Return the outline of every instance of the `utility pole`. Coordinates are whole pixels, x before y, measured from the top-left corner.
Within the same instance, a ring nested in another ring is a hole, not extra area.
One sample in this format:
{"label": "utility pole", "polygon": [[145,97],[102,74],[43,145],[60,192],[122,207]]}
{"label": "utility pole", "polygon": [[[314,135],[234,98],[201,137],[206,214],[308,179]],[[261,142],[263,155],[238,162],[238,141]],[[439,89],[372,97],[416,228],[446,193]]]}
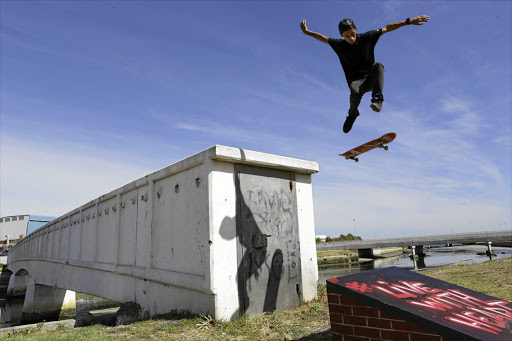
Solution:
{"label": "utility pole", "polygon": [[358,236],[357,235],[356,231],[355,218],[353,219],[354,229],[354,237]]}

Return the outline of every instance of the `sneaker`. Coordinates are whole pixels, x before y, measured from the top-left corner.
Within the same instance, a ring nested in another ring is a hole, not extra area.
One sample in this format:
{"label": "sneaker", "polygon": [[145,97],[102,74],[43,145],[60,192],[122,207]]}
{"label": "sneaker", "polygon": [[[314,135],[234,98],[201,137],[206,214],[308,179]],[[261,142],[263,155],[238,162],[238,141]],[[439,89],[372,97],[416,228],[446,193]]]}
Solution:
{"label": "sneaker", "polygon": [[382,102],[372,102],[370,106],[372,110],[376,112],[380,112],[382,108]]}
{"label": "sneaker", "polygon": [[348,116],[347,116],[346,120],[343,126],[343,129],[344,133],[348,133],[351,129],[358,115],[350,115]]}

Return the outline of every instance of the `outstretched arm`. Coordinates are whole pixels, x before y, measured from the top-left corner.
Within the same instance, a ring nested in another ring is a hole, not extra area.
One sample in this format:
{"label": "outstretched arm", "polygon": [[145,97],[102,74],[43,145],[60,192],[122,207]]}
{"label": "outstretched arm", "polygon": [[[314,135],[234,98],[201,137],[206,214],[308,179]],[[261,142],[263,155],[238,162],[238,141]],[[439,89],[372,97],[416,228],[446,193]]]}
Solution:
{"label": "outstretched arm", "polygon": [[[408,24],[405,20],[401,21],[389,24],[382,28],[382,34],[393,31]],[[426,15],[421,15],[410,19],[410,23],[409,24],[414,25],[422,25],[430,19],[430,17]]]}
{"label": "outstretched arm", "polygon": [[308,30],[306,25],[306,21],[305,19],[301,22],[300,26],[303,33],[312,37],[321,42],[328,44],[328,37],[323,35],[319,33]]}

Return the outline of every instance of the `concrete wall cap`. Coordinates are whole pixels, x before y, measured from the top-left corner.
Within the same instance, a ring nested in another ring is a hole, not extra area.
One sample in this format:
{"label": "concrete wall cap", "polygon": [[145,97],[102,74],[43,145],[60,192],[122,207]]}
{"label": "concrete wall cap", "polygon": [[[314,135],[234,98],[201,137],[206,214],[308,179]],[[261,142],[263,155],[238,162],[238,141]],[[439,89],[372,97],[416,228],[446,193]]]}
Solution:
{"label": "concrete wall cap", "polygon": [[236,163],[248,164],[258,166],[293,171],[298,173],[309,174],[317,173],[320,170],[317,162],[310,161],[287,157],[270,154],[248,150],[220,145],[216,145],[207,150],[210,159],[215,160]]}

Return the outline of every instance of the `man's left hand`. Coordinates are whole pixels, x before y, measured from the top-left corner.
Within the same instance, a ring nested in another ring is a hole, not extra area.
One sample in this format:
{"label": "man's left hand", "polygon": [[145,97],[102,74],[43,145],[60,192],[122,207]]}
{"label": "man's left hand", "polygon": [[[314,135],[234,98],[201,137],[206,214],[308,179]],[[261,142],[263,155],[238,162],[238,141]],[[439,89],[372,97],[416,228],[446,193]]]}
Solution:
{"label": "man's left hand", "polygon": [[415,25],[422,25],[430,20],[430,17],[426,15],[421,15],[416,17],[415,17],[410,20],[410,24]]}

